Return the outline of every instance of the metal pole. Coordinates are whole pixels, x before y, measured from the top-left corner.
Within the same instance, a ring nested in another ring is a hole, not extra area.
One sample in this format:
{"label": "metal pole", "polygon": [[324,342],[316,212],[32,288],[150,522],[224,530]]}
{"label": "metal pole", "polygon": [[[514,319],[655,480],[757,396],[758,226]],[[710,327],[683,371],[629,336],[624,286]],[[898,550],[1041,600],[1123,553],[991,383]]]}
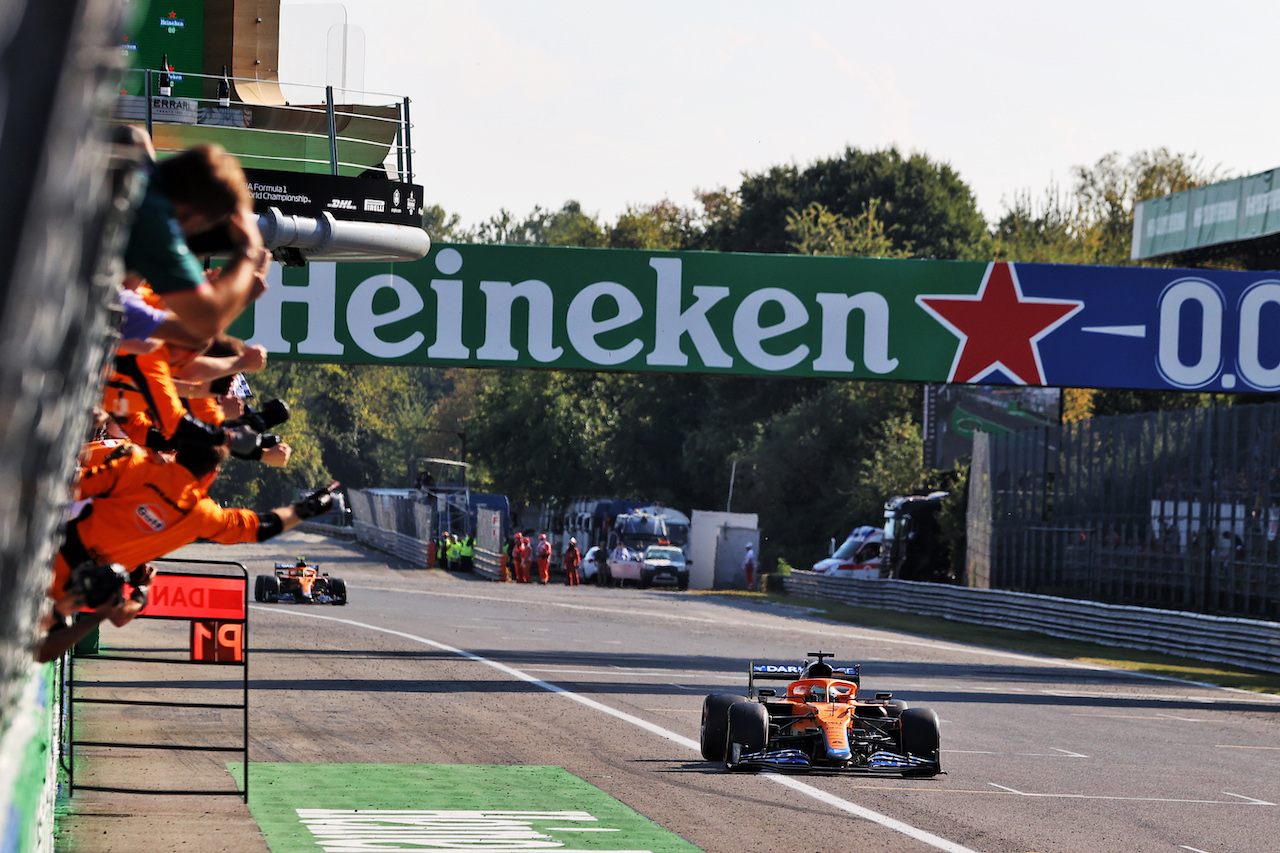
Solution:
{"label": "metal pole", "polygon": [[149,137],[152,136],[153,119],[152,112],[152,73],[151,69],[146,69],[144,76],[144,84],[145,106],[146,128]]}
{"label": "metal pole", "polygon": [[335,176],[339,174],[334,103],[334,88],[330,84],[326,89],[326,106],[330,154],[331,174]]}
{"label": "metal pole", "polygon": [[412,156],[411,135],[410,130],[411,126],[410,117],[410,99],[405,96],[403,105],[404,147],[405,165],[407,174],[407,178],[406,182],[412,183],[413,179]]}
{"label": "metal pole", "polygon": [[243,738],[243,800],[247,805],[249,794],[249,686],[247,653],[249,645],[248,641],[249,599],[248,568],[240,564],[235,564],[243,573],[244,583],[244,617],[241,630],[241,662],[242,670]]}
{"label": "metal pole", "polygon": [[401,182],[405,182],[405,169],[404,158],[403,135],[404,131],[403,122],[401,122],[396,131],[396,143],[397,174],[398,178]]}
{"label": "metal pole", "polygon": [[731,474],[726,508],[726,512],[731,512],[731,506],[733,494],[734,484],[736,473],[736,459],[732,461]]}

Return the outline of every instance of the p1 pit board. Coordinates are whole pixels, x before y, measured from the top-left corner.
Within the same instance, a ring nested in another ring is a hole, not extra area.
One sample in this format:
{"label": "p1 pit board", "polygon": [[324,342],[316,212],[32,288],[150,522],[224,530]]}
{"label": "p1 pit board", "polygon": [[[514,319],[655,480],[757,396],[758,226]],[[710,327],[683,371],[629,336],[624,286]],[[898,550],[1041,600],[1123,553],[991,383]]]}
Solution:
{"label": "p1 pit board", "polygon": [[[612,853],[696,853],[698,848],[654,823],[592,785],[555,766],[474,766],[470,765],[251,763],[249,808],[273,853],[370,853],[374,851],[548,851]],[[235,777],[240,777],[240,764],[227,765]]]}

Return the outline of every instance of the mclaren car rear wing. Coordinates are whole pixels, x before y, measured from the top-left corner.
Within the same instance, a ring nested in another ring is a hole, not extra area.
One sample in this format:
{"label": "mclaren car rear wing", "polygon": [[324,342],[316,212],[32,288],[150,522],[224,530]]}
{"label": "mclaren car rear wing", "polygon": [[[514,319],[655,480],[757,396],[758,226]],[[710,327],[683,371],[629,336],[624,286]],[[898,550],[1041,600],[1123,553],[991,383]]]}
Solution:
{"label": "mclaren car rear wing", "polygon": [[[781,680],[790,682],[806,677],[806,666],[798,664],[760,664],[752,662],[749,670],[748,693],[749,698],[756,698],[755,680]],[[839,666],[832,666],[832,674],[828,677],[848,679],[856,684],[860,684],[860,664],[854,664]]]}

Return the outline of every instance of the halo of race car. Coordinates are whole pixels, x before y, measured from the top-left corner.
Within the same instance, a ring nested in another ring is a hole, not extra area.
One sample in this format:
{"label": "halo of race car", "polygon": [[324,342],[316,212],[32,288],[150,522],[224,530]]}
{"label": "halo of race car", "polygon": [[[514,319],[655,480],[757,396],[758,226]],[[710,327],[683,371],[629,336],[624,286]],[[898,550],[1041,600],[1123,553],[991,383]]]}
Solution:
{"label": "halo of race car", "polygon": [[[801,664],[749,664],[747,696],[723,693],[707,695],[703,702],[700,741],[702,756],[709,761],[721,761],[729,771],[799,771],[820,770],[902,775],[906,777],[931,777],[942,773],[938,714],[927,708],[913,708],[884,691],[871,700],[859,698],[860,666],[856,664],[834,666],[826,661],[833,653],[811,651]],[[785,680],[790,682],[784,691],[756,687],[756,680]]]}

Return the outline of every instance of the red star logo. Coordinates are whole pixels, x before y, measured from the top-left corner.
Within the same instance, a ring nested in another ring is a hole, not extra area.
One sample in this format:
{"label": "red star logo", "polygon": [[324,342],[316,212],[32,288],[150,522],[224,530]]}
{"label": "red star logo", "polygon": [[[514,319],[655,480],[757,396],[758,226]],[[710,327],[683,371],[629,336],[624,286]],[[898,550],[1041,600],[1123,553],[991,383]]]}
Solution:
{"label": "red star logo", "polygon": [[1037,342],[1085,306],[1082,301],[1023,297],[1014,266],[1006,261],[989,264],[983,282],[975,296],[923,295],[916,297],[916,303],[961,339],[948,378],[948,382],[975,382],[998,368],[1021,384],[1045,384]]}
{"label": "red star logo", "polygon": [[176,17],[176,12],[172,11],[168,14],[170,19],[175,19]]}

